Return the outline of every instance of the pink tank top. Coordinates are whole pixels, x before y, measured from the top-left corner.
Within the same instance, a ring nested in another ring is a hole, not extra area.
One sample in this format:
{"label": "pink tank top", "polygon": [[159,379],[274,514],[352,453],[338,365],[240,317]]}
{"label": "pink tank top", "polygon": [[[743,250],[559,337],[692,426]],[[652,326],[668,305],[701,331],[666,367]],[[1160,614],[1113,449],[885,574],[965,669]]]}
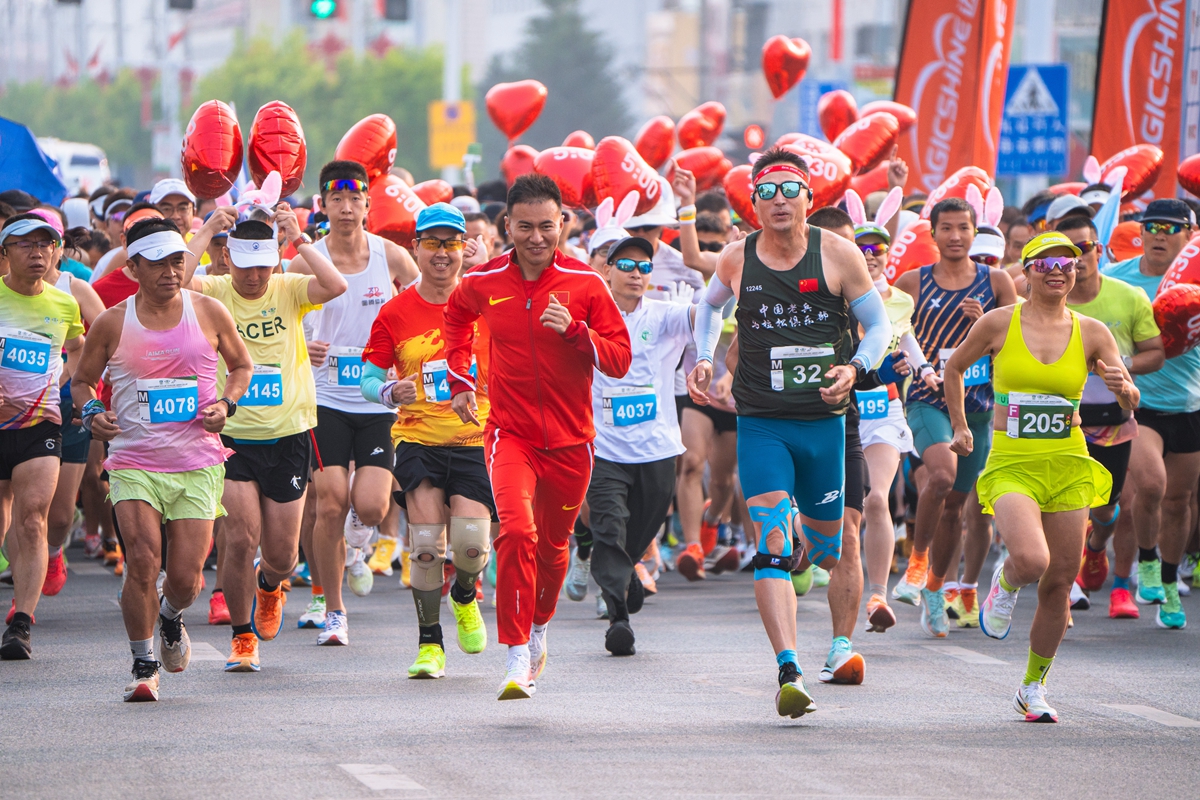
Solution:
{"label": "pink tank top", "polygon": [[190,471],[223,463],[231,452],[222,445],[219,435],[204,431],[200,410],[215,402],[218,356],[197,320],[190,291],[183,290],[183,312],[180,323],[170,330],[148,330],[140,323],[136,310],[136,295],[129,297],[120,342],[108,365],[109,381],[113,387],[112,404],[121,432],[110,444],[105,469],[133,469],[169,473]]}

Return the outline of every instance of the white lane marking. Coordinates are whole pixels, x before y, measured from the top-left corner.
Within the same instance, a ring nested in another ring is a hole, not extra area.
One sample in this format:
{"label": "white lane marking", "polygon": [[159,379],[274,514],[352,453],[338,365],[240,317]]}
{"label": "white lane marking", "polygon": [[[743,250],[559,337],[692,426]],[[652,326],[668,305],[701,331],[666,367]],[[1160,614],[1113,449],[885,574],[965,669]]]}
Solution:
{"label": "white lane marking", "polygon": [[1171,727],[1200,728],[1200,721],[1195,720],[1170,713],[1150,706],[1138,705],[1103,704],[1107,707],[1117,710]]}
{"label": "white lane marking", "polygon": [[100,564],[96,562],[85,560],[73,561],[68,562],[68,572],[78,576],[91,576],[110,575],[111,573]]}
{"label": "white lane marking", "polygon": [[425,787],[417,783],[403,774],[400,774],[396,768],[390,765],[346,764],[341,764],[337,766],[373,791],[398,790],[425,791]]}
{"label": "white lane marking", "polygon": [[226,661],[226,657],[212,645],[208,643],[192,640],[190,661],[218,661],[222,662]]}
{"label": "white lane marking", "polygon": [[973,664],[1002,665],[1006,662],[963,647],[946,645],[921,645],[926,649],[940,653]]}

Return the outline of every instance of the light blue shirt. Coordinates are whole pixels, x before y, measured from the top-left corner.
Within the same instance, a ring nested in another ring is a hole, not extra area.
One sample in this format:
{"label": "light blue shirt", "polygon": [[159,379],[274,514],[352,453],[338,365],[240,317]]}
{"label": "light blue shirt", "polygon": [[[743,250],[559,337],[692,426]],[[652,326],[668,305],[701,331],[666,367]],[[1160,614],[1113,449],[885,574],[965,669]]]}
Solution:
{"label": "light blue shirt", "polygon": [[[1158,411],[1170,413],[1182,413],[1200,410],[1200,348],[1196,348],[1178,357],[1167,359],[1160,371],[1134,377],[1135,384],[1141,392],[1141,405]],[[1150,298],[1155,298],[1162,276],[1146,275],[1140,269],[1141,256],[1106,266],[1101,271],[1104,275],[1116,278],[1143,289]]]}

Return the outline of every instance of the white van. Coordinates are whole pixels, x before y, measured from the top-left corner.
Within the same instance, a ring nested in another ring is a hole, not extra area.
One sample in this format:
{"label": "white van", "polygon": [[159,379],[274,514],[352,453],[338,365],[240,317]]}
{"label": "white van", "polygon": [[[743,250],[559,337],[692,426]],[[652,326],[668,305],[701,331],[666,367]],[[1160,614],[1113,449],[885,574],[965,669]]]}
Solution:
{"label": "white van", "polygon": [[42,150],[58,164],[57,171],[67,190],[69,196],[78,194],[81,190],[88,194],[112,178],[106,155],[102,149],[92,144],[63,141],[52,137],[40,137],[37,141]]}

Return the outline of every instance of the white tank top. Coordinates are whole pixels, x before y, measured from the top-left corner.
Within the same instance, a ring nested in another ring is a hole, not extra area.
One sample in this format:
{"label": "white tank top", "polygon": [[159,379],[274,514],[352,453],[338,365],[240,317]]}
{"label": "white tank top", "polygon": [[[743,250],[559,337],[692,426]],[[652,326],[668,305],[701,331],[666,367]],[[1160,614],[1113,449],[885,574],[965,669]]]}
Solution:
{"label": "white tank top", "polygon": [[61,270],[60,275],[55,284],[55,288],[68,294],[72,294],[70,284],[72,274]]}
{"label": "white tank top", "polygon": [[[386,258],[385,239],[366,232],[370,253],[366,270],[353,274],[342,273],[348,285],[347,291],[307,317],[313,321],[310,339],[331,343],[329,353],[324,366],[314,368],[317,405],[349,413],[366,414],[388,413],[386,409],[363,398],[359,387],[363,362],[360,356],[370,337],[372,325],[382,305],[393,296],[394,290]],[[329,257],[327,241],[323,239],[314,245],[324,256]]]}

